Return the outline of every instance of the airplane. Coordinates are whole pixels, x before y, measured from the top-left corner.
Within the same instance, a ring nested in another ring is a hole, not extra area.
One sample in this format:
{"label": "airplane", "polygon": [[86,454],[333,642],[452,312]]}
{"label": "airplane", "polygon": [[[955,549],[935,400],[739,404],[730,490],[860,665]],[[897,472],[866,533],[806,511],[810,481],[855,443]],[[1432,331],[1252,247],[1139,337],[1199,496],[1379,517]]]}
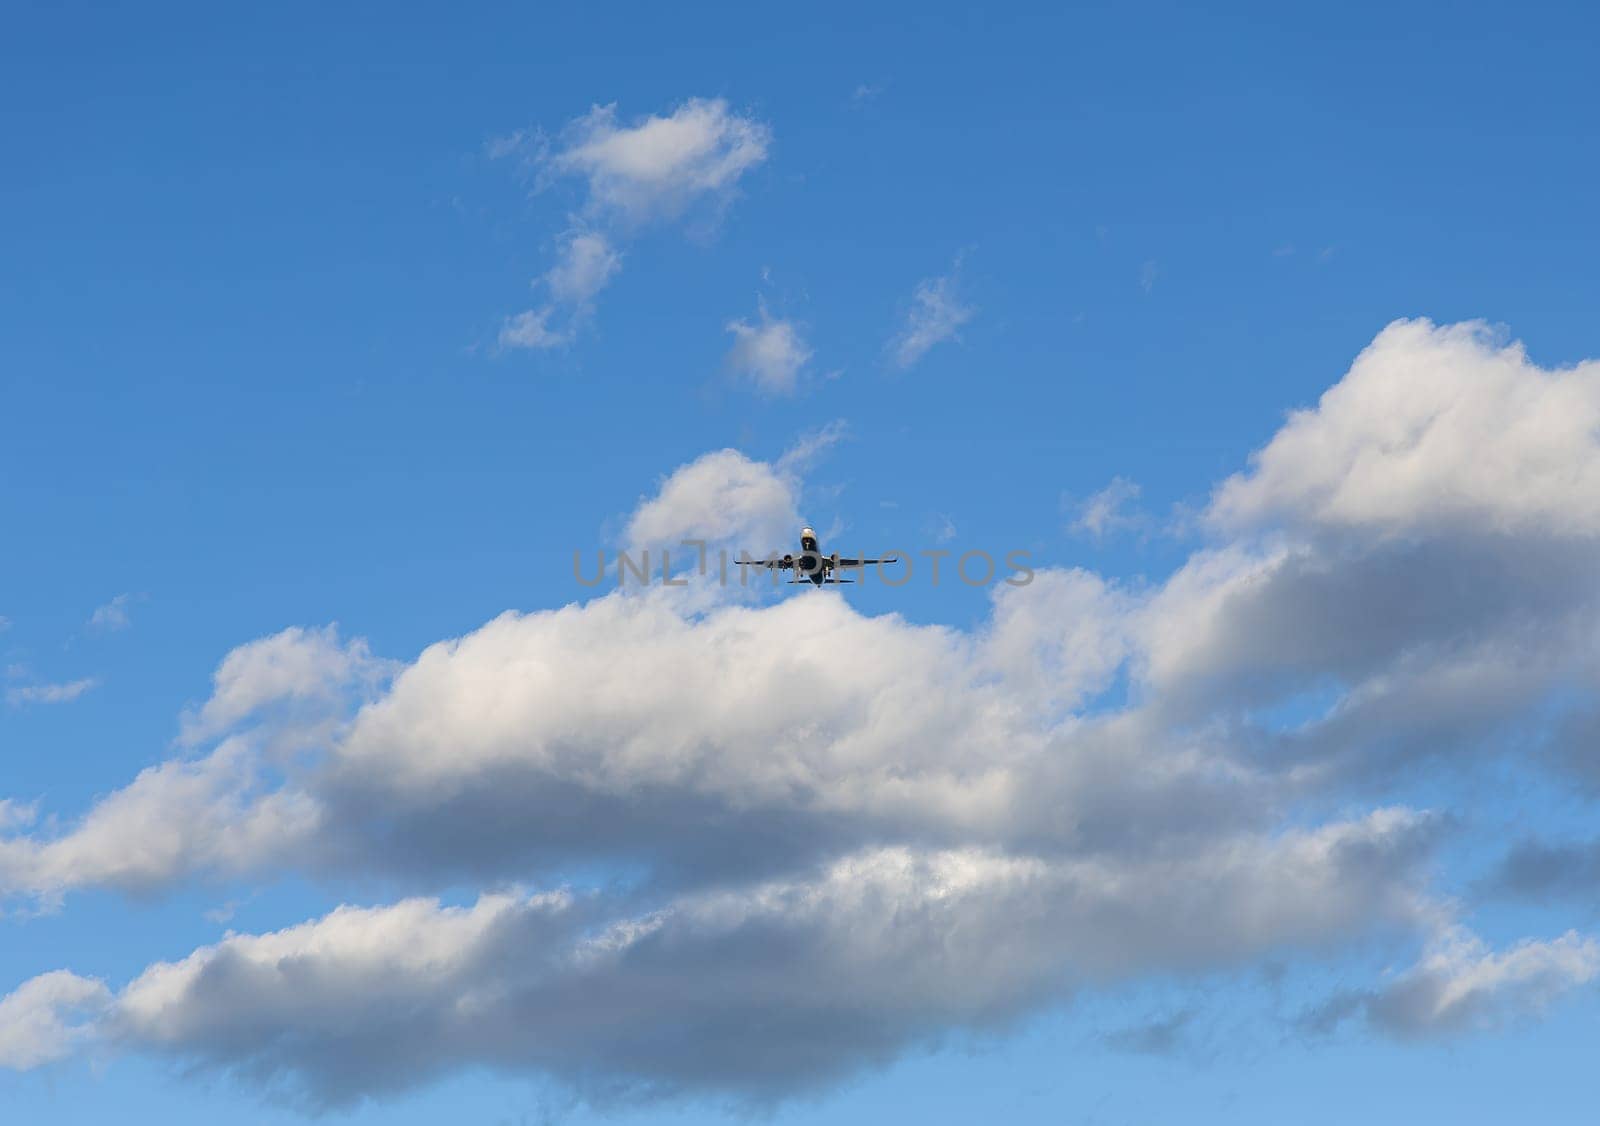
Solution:
{"label": "airplane", "polygon": [[843,558],[837,554],[823,555],[820,551],[817,535],[813,528],[805,525],[800,532],[801,551],[798,556],[787,553],[777,558],[756,560],[738,559],[737,564],[771,570],[794,570],[798,576],[789,580],[790,586],[808,582],[819,587],[826,584],[852,583],[857,580],[831,576],[835,570],[858,568],[874,564],[899,562],[895,555],[877,559]]}

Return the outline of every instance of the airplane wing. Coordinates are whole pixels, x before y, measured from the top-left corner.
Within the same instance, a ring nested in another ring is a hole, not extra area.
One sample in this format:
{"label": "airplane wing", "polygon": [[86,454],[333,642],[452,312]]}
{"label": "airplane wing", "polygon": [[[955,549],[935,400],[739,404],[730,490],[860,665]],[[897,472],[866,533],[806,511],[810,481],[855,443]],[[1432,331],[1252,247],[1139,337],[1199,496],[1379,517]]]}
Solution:
{"label": "airplane wing", "polygon": [[841,568],[856,568],[883,563],[895,563],[899,561],[897,556],[890,556],[879,559],[867,558],[855,558],[839,557],[836,564]]}
{"label": "airplane wing", "polygon": [[762,559],[758,560],[740,559],[734,561],[739,565],[747,565],[770,570],[773,569],[784,570],[793,568],[794,562],[790,556],[776,559]]}

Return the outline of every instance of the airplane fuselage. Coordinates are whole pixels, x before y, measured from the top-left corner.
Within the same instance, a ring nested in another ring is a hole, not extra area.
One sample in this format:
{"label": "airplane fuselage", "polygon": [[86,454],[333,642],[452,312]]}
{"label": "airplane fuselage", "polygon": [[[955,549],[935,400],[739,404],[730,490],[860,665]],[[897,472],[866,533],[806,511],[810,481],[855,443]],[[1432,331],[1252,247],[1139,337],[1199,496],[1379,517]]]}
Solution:
{"label": "airplane fuselage", "polygon": [[818,586],[824,585],[831,567],[831,560],[821,554],[817,535],[809,526],[801,529],[800,542],[801,552],[793,559],[797,578],[807,580]]}
{"label": "airplane fuselage", "polygon": [[823,555],[816,532],[809,526],[804,526],[800,534],[800,550],[799,554],[787,553],[780,557],[756,560],[742,559],[738,561],[741,565],[765,568],[775,573],[792,570],[796,576],[790,583],[810,583],[817,586],[834,583],[853,583],[855,579],[839,577],[833,572],[844,569],[857,569],[869,565],[898,562],[897,558],[891,555],[882,559],[842,558],[837,554]]}

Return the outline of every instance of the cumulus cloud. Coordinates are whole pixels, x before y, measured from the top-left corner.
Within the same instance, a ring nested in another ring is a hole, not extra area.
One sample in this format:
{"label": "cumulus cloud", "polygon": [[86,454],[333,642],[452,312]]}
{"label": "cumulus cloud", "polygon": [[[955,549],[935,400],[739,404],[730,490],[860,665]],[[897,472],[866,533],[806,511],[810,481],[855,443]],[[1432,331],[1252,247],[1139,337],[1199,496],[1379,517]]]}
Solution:
{"label": "cumulus cloud", "polygon": [[904,327],[890,342],[889,349],[893,363],[902,370],[913,366],[935,345],[948,340],[959,340],[958,331],[975,315],[975,308],[962,302],[958,296],[956,275],[954,271],[949,275],[925,279],[916,288]]}
{"label": "cumulus cloud", "polygon": [[[1202,524],[1213,535],[1161,582],[1119,584],[1084,570],[1040,569],[1029,586],[996,588],[989,614],[968,630],[863,613],[829,590],[765,604],[654,587],[497,619],[394,667],[330,630],[291,630],[230,654],[185,733],[203,755],[158,765],[63,828],[8,806],[0,842],[0,881],[14,893],[48,895],[91,884],[147,891],[206,876],[301,871],[338,888],[380,880],[414,891],[559,885],[575,872],[626,872],[627,885],[485,896],[468,908],[423,899],[341,912],[269,935],[237,936],[134,978],[93,1026],[108,1041],[295,1087],[317,1105],[340,1104],[472,1065],[541,1073],[590,1089],[760,1099],[813,1089],[951,1030],[1001,1027],[1034,1008],[1113,979],[1238,967],[1277,951],[1314,956],[1381,932],[1439,936],[1414,969],[1330,1007],[1404,1036],[1483,1027],[1533,1011],[1594,978],[1595,941],[1574,935],[1493,950],[1454,925],[1454,900],[1433,887],[1440,818],[1390,799],[1389,782],[1407,765],[1463,769],[1509,734],[1534,737],[1600,687],[1600,546],[1555,513],[1509,517],[1498,485],[1417,489],[1407,472],[1372,479],[1366,465],[1398,447],[1342,434],[1331,463],[1378,491],[1354,506],[1321,465],[1280,453],[1343,415],[1341,387],[1415,383],[1411,362],[1370,368],[1391,327],[1312,413],[1293,417],[1246,471],[1219,488]],[[817,434],[774,464],[722,449],[681,466],[635,509],[624,534],[630,544],[793,536],[804,464],[839,435]],[[1408,326],[1414,351],[1446,350],[1464,369],[1426,418],[1476,414],[1450,398],[1493,397],[1508,435],[1545,416],[1544,392],[1573,375],[1513,363],[1502,387],[1507,347],[1471,332]],[[1533,446],[1510,443],[1490,458],[1511,479],[1543,473]]]}
{"label": "cumulus cloud", "polygon": [[[240,646],[228,654],[215,673],[211,698],[182,717],[182,742],[191,746],[221,738],[200,757],[171,759],[145,769],[130,783],[101,799],[81,818],[52,832],[0,836],[0,895],[31,895],[50,905],[72,887],[105,886],[143,894],[169,886],[177,879],[257,871],[304,856],[299,850],[325,832],[323,807],[297,785],[285,783],[283,772],[297,756],[335,736],[350,713],[380,685],[395,666],[371,655],[364,641],[341,642],[335,627],[316,630],[295,628]],[[0,827],[16,829],[32,820],[32,807],[17,807]]]}
{"label": "cumulus cloud", "polygon": [[750,382],[759,392],[774,395],[790,395],[797,389],[800,373],[812,355],[796,325],[790,321],[772,318],[763,306],[755,322],[736,320],[728,323],[726,330],[734,336],[734,343],[726,358],[729,371]]}
{"label": "cumulus cloud", "polygon": [[642,501],[630,519],[624,536],[628,545],[672,548],[685,539],[734,545],[735,550],[758,552],[791,541],[801,521],[797,511],[798,483],[794,477],[769,463],[754,460],[734,449],[712,451],[679,468],[665,480],[657,494]]}
{"label": "cumulus cloud", "polygon": [[1373,913],[1409,915],[1415,904],[1373,863],[1406,834],[1404,820],[1381,816],[1275,842],[1257,841],[1120,873],[1093,859],[1053,862],[976,850],[869,849],[834,860],[815,872],[685,895],[642,911],[599,894],[492,895],[463,908],[417,898],[384,908],[342,908],[323,918],[263,936],[233,935],[176,963],[154,965],[123,988],[98,1027],[124,1047],[217,1067],[324,1107],[409,1087],[462,1067],[483,1066],[547,1074],[601,1098],[684,1093],[759,1103],[837,1080],[954,1026],[1000,1027],[1076,986],[1153,968],[1212,966],[1366,926]]}
{"label": "cumulus cloud", "polygon": [[35,977],[0,999],[0,1067],[25,1070],[56,1061],[70,1054],[77,1044],[93,1032],[96,1020],[110,998],[110,992],[103,983],[62,970]]}
{"label": "cumulus cloud", "polygon": [[557,261],[539,278],[548,300],[504,320],[498,337],[501,349],[547,349],[568,345],[593,314],[596,297],[622,267],[621,245],[648,224],[684,221],[697,214],[715,217],[735,198],[741,178],[766,160],[773,142],[769,126],[732,110],[726,100],[691,98],[666,115],[651,115],[630,123],[620,121],[615,105],[597,106],[569,124],[554,141],[520,133],[491,145],[491,156],[504,157],[518,152],[530,157],[543,185],[570,178],[583,182],[584,192],[579,208],[560,237]]}
{"label": "cumulus cloud", "polygon": [[597,106],[568,126],[558,147],[547,157],[546,166],[551,173],[578,175],[588,182],[588,211],[614,213],[635,224],[657,218],[677,218],[692,205],[707,200],[725,202],[743,175],[766,160],[773,140],[768,126],[731,110],[726,100],[690,98],[666,116],[652,115],[628,124],[620,123],[615,105]]}
{"label": "cumulus cloud", "polygon": [[1300,528],[1407,536],[1454,530],[1532,533],[1542,537],[1591,539],[1600,533],[1600,362],[1588,361],[1566,369],[1546,370],[1532,363],[1521,343],[1503,341],[1483,322],[1437,326],[1424,319],[1391,323],[1358,357],[1348,374],[1324,395],[1316,408],[1297,412],[1252,462],[1251,470],[1225,481],[1213,498],[1210,515],[1218,524],[1233,528],[1287,523]]}
{"label": "cumulus cloud", "polygon": [[699,540],[736,552],[758,553],[791,547],[803,522],[798,510],[803,474],[846,436],[849,427],[840,419],[802,435],[773,462],[758,461],[734,449],[711,451],[676,469],[664,479],[654,495],[642,498],[624,528],[623,542],[633,549],[672,549],[685,540]]}
{"label": "cumulus cloud", "polygon": [[320,809],[293,787],[274,789],[261,762],[245,743],[234,741],[197,761],[171,760],[146,769],[135,780],[98,802],[75,824],[60,834],[0,838],[0,894],[29,894],[50,905],[69,889],[99,885],[141,894],[169,887],[182,877],[256,871],[288,860],[298,845],[311,840],[320,823]]}
{"label": "cumulus cloud", "polygon": [[379,683],[394,666],[373,656],[364,639],[341,643],[336,626],[317,629],[293,627],[231,650],[214,674],[211,696],[199,710],[185,716],[184,736],[191,744],[237,726],[240,721],[269,707],[318,709],[338,706],[350,697]]}

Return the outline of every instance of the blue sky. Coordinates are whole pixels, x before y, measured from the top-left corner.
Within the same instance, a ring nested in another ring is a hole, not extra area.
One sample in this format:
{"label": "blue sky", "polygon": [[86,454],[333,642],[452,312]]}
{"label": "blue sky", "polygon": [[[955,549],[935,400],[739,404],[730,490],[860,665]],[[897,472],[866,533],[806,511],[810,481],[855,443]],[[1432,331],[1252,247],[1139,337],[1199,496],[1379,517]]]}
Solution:
{"label": "blue sky", "polygon": [[[1597,393],[1594,14],[1575,4],[1502,11],[1457,6],[1025,8],[999,15],[915,6],[825,11],[280,6],[251,13],[171,4],[153,12],[18,8],[0,45],[7,161],[0,218],[0,670],[0,997],[0,1095],[27,1120],[294,1121],[329,1105],[352,1121],[724,1121],[753,1107],[779,1121],[1345,1122],[1587,1121],[1579,1075],[1595,1024],[1595,808]],[[733,548],[805,519],[842,551],[1027,551],[1041,581],[1015,590],[926,581],[832,592],[590,591],[573,580],[572,555],[701,535]],[[341,903],[362,907],[329,1009],[284,1004],[286,959],[247,938],[327,923]],[[552,977],[449,946],[457,924],[560,959],[656,919],[608,977]],[[446,963],[366,962],[393,906],[419,895]],[[133,985],[199,951],[196,974],[159,1020]],[[440,1015],[465,996],[521,999],[459,1029]],[[1077,911],[1091,882],[1128,896]]]}

